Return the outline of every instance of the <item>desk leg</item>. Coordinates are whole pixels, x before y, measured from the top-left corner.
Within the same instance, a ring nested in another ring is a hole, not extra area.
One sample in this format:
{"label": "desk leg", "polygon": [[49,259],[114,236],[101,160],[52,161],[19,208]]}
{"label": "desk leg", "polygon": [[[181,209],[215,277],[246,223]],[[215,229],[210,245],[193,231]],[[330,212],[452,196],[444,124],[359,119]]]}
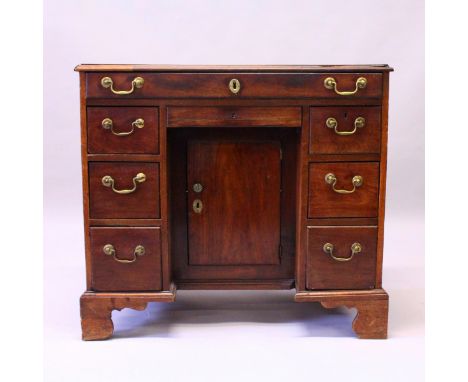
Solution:
{"label": "desk leg", "polygon": [[129,308],[142,311],[146,308],[148,302],[171,302],[175,301],[175,290],[150,293],[101,293],[85,292],[80,299],[80,307],[82,334],[82,340],[102,340],[110,338],[113,335],[114,327],[111,316],[113,310],[121,310],[125,308]]}
{"label": "desk leg", "polygon": [[389,298],[387,293],[382,289],[375,290],[351,291],[309,291],[299,292],[296,294],[295,301],[300,302],[319,302],[326,308],[336,308],[340,306],[357,309],[357,313],[352,325],[354,331],[360,339],[387,339],[388,312]]}

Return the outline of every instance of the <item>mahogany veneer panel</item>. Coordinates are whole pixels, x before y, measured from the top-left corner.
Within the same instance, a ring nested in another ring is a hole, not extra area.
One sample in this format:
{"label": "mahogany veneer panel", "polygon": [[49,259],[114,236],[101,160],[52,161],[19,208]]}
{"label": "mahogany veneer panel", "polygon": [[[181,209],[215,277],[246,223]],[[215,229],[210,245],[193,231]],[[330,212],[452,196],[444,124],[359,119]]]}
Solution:
{"label": "mahogany veneer panel", "polygon": [[[281,151],[280,142],[226,142],[193,140],[188,143],[188,203],[190,207],[195,200],[202,200],[203,206],[201,213],[194,212],[193,208],[189,208],[189,264],[194,265],[278,264],[280,260],[280,211],[281,173]],[[196,183],[202,184],[203,190],[199,193],[195,192],[191,186]]]}
{"label": "mahogany veneer panel", "polygon": [[[307,227],[307,289],[367,289],[374,288],[375,282],[377,231],[377,227]],[[350,261],[339,261],[335,260],[322,250],[325,243],[330,243],[334,246],[333,255],[338,258],[345,259],[351,256],[351,246],[355,243],[359,243],[362,247],[362,251],[354,255]]]}
{"label": "mahogany veneer panel", "polygon": [[300,127],[302,114],[300,107],[285,107],[281,108],[275,107],[231,107],[168,107],[168,127],[251,127],[262,126],[285,127]]}
{"label": "mahogany veneer panel", "polygon": [[[351,154],[380,153],[381,130],[380,107],[314,107],[310,109],[310,154]],[[327,127],[326,122],[328,118],[334,118],[338,123],[337,132],[348,132],[353,131],[355,120],[360,117],[365,119],[365,125],[361,128],[357,128],[355,133],[351,135],[338,135],[333,128]]]}
{"label": "mahogany veneer panel", "polygon": [[[89,214],[92,219],[118,218],[123,219],[154,219],[160,217],[159,174],[159,163],[120,162],[91,162],[89,165],[89,189],[90,201]],[[135,191],[128,194],[120,194],[116,193],[109,187],[105,187],[102,183],[102,177],[109,175],[115,180],[115,188],[118,190],[134,188],[132,179],[139,173],[143,173],[147,176],[145,182],[138,183]]]}
{"label": "mahogany veneer panel", "polygon": [[[375,73],[336,73],[314,74],[278,73],[272,74],[260,73],[145,73],[87,73],[87,98],[94,98],[199,98],[241,98],[245,97],[254,98],[284,98],[288,97],[303,98],[313,97],[332,98],[340,98],[333,90],[324,87],[324,80],[328,77],[334,76],[339,90],[353,90],[358,78],[364,76],[367,80],[367,86],[348,98],[369,98],[382,97],[382,75]],[[133,79],[141,76],[144,80],[144,85],[128,95],[120,95],[112,93],[110,89],[101,87],[101,80],[104,76],[112,78],[115,88],[119,90],[126,90],[131,89]],[[240,81],[240,92],[234,95],[229,89],[229,83],[233,78]]]}
{"label": "mahogany veneer panel", "polygon": [[[147,107],[88,107],[87,112],[88,142],[88,152],[91,154],[116,154],[120,153],[131,154],[159,154],[159,132],[158,109]],[[102,126],[102,121],[109,117],[113,123],[113,128],[116,133],[123,133],[132,131],[132,123],[138,119],[144,119],[144,127],[140,128],[134,127],[132,134],[124,136],[118,136],[112,133],[110,129],[104,129]]]}
{"label": "mahogany veneer panel", "polygon": [[[358,217],[376,217],[378,213],[379,169],[379,163],[371,163],[345,162],[335,163],[311,163],[309,166],[309,191],[308,214],[308,218],[328,218],[339,217],[343,218]],[[333,190],[331,185],[325,182],[325,177],[328,173],[332,173],[337,177],[336,190],[353,190],[352,180],[355,175],[363,176],[363,184],[350,194],[344,194],[338,193]]]}
{"label": "mahogany veneer panel", "polygon": [[[161,290],[161,228],[117,228],[90,228],[90,234],[92,261],[92,283],[94,291],[130,291]],[[111,256],[104,253],[102,248],[108,244],[113,245],[118,259],[127,260],[133,260],[135,248],[141,244],[145,249],[144,255],[137,257],[134,263],[120,263]]]}

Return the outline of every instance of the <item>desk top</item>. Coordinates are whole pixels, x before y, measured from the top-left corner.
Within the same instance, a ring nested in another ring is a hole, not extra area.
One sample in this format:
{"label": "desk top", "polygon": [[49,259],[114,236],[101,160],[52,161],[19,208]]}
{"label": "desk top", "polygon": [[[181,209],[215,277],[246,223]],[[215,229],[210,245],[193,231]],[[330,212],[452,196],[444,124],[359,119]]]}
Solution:
{"label": "desk top", "polygon": [[122,72],[280,72],[337,72],[389,72],[394,70],[386,64],[374,65],[159,65],[137,64],[82,64],[75,67],[75,71],[96,72],[110,72],[115,71]]}

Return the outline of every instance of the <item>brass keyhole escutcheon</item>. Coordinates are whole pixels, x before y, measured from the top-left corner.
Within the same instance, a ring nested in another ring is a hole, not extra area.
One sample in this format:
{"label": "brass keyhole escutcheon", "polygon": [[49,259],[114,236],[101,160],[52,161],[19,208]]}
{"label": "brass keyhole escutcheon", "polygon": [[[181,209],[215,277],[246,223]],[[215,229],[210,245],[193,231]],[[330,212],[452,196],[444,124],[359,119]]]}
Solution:
{"label": "brass keyhole escutcheon", "polygon": [[201,183],[197,183],[193,184],[193,191],[197,193],[201,193],[203,191],[203,187]]}
{"label": "brass keyhole escutcheon", "polygon": [[192,205],[194,213],[200,214],[201,213],[203,208],[203,204],[201,200],[197,199],[195,199]]}
{"label": "brass keyhole escutcheon", "polygon": [[231,79],[229,83],[229,88],[230,90],[233,94],[237,94],[240,90],[241,87],[240,82],[238,79]]}

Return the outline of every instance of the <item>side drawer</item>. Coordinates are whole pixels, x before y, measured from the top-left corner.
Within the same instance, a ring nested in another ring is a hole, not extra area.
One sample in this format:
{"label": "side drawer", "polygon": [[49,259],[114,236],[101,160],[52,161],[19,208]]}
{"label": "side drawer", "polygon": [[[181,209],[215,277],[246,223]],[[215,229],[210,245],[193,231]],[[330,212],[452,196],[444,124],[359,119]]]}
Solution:
{"label": "side drawer", "polygon": [[310,108],[310,119],[309,152],[312,154],[347,154],[370,153],[380,153],[381,126],[380,111],[380,107],[346,107],[314,107]]}
{"label": "side drawer", "polygon": [[378,213],[379,171],[379,162],[332,162],[328,163],[309,163],[309,180],[308,213],[308,218],[361,217],[377,217]]}
{"label": "side drawer", "polygon": [[133,162],[89,162],[89,196],[90,204],[89,206],[90,218],[110,219],[119,218],[137,219],[160,218],[160,212],[159,163]]}
{"label": "side drawer", "polygon": [[377,227],[373,226],[367,227],[309,227],[307,229],[307,257],[306,288],[311,289],[370,289],[375,287],[376,258],[377,242]]}
{"label": "side drawer", "polygon": [[167,127],[172,127],[266,127],[270,126],[279,127],[300,127],[302,119],[301,107],[242,107],[230,106],[228,107],[168,107]]}
{"label": "side drawer", "polygon": [[[376,73],[209,73],[180,73],[130,72],[109,72],[107,73],[87,73],[86,78],[87,83],[86,92],[86,98],[225,98],[310,98],[308,97],[349,99],[362,98],[382,98],[382,73]],[[366,82],[364,86],[358,86],[362,81]]]}
{"label": "side drawer", "polygon": [[92,287],[94,291],[152,291],[161,290],[162,286],[161,265],[161,235],[160,228],[118,227],[109,228],[105,227],[95,227],[90,229],[91,269]]}
{"label": "side drawer", "polygon": [[87,112],[88,152],[92,154],[98,153],[109,154],[119,153],[136,154],[159,154],[159,135],[158,108],[150,107],[88,107]]}

